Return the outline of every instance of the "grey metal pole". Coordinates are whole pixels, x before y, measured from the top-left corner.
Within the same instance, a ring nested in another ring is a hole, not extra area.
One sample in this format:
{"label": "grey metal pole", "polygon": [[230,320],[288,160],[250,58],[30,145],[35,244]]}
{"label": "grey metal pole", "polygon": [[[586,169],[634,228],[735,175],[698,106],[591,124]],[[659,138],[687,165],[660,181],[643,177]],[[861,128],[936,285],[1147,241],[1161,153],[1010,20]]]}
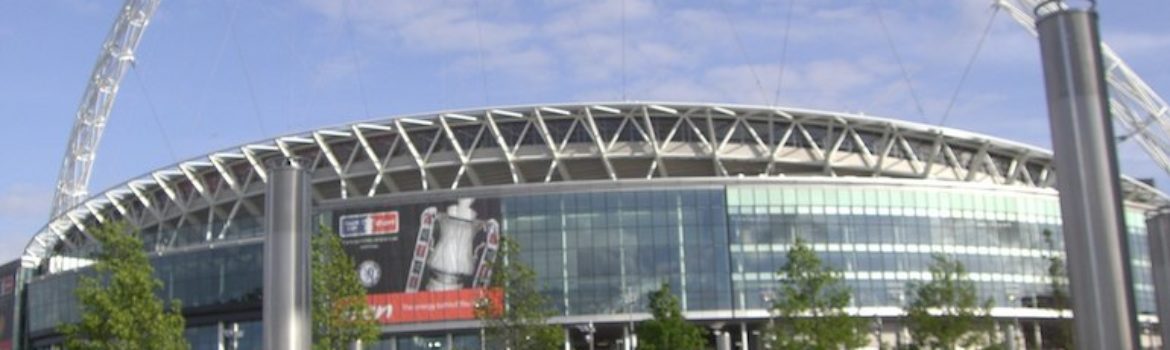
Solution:
{"label": "grey metal pole", "polygon": [[1113,129],[1111,121],[1097,28],[1097,14],[1091,9],[1062,9],[1038,17],[1037,22],[1046,88],[1058,189],[1060,193],[1062,223],[1072,296],[1077,347],[1085,349],[1105,349],[1130,350],[1136,348],[1137,336],[1134,326],[1136,322],[1132,297],[1127,250]]}
{"label": "grey metal pole", "polygon": [[309,225],[310,196],[308,176],[297,163],[297,159],[287,159],[269,165],[266,205],[266,227],[267,237],[264,247],[263,332],[263,348],[269,350],[308,350],[311,344],[310,271],[309,267],[310,231]]}
{"label": "grey metal pole", "polygon": [[1170,350],[1170,327],[1166,327],[1166,322],[1170,322],[1170,207],[1162,207],[1152,212],[1151,216],[1146,221],[1152,270],[1155,289],[1155,298],[1157,307],[1158,317],[1162,326],[1159,329],[1162,341],[1161,349]]}

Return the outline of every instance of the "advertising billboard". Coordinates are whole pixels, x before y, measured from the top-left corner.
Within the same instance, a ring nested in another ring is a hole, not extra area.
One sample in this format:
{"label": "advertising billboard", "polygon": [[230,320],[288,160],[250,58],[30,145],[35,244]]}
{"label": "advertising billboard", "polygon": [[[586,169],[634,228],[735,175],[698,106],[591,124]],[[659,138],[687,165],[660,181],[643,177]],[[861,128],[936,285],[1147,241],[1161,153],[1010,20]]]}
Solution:
{"label": "advertising billboard", "polygon": [[5,265],[0,266],[0,350],[10,350],[14,347],[12,343],[15,330],[15,303],[16,279],[19,267],[19,260]]}
{"label": "advertising billboard", "polygon": [[345,249],[357,266],[360,281],[366,289],[369,303],[378,321],[384,324],[474,319],[475,304],[484,297],[500,301],[501,291],[489,288],[491,265],[499,251],[501,210],[498,198],[461,198],[456,200],[420,204],[398,205],[335,211],[334,229],[341,238]]}

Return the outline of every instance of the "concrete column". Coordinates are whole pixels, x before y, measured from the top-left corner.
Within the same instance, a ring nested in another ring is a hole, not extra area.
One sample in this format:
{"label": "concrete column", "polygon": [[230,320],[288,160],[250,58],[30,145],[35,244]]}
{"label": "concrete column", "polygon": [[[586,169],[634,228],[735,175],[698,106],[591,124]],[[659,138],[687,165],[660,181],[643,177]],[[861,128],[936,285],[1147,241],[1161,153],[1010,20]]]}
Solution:
{"label": "concrete column", "polygon": [[224,323],[221,321],[216,323],[217,329],[217,350],[227,350],[228,342],[226,335]]}
{"label": "concrete column", "polygon": [[[1151,264],[1154,284],[1158,318],[1163,326],[1170,320],[1170,207],[1162,207],[1152,212],[1146,222]],[[1166,340],[1170,338],[1170,327],[1161,326],[1159,329],[1162,341],[1162,349],[1168,349]]]}
{"label": "concrete column", "polygon": [[1091,9],[1062,9],[1038,16],[1037,22],[1046,88],[1058,189],[1060,193],[1062,224],[1072,296],[1077,346],[1084,349],[1133,350],[1137,341],[1136,324],[1129,267],[1116,150],[1102,63],[1096,13]]}
{"label": "concrete column", "polygon": [[711,325],[712,333],[714,337],[716,348],[718,350],[731,350],[731,343],[730,334],[722,329],[724,325],[721,323],[716,323],[718,324]]}
{"label": "concrete column", "polygon": [[1006,346],[1007,350],[1016,350],[1020,348],[1018,344],[1017,337],[1017,329],[1016,324],[1014,320],[1008,322],[1005,332],[1006,338]]}
{"label": "concrete column", "polygon": [[264,246],[263,333],[263,348],[269,350],[307,350],[311,347],[310,281],[309,256],[311,231],[309,227],[310,193],[307,173],[299,167],[294,158],[275,163],[269,164],[265,222],[266,238]]}
{"label": "concrete column", "polygon": [[1041,322],[1036,320],[1033,324],[1033,334],[1035,347],[1038,349],[1043,349],[1043,340],[1041,328]]}
{"label": "concrete column", "polygon": [[740,324],[740,341],[741,345],[739,349],[742,350],[746,350],[750,349],[747,324],[742,322]]}
{"label": "concrete column", "polygon": [[623,325],[622,328],[623,332],[622,343],[622,350],[632,350],[631,337],[631,331],[627,325]]}
{"label": "concrete column", "polygon": [[[570,331],[568,327],[562,328],[563,332],[563,340],[564,338],[563,347],[564,350],[571,350],[571,344]],[[481,341],[481,350],[486,349],[486,341]],[[481,328],[481,339],[483,339],[484,332]]]}

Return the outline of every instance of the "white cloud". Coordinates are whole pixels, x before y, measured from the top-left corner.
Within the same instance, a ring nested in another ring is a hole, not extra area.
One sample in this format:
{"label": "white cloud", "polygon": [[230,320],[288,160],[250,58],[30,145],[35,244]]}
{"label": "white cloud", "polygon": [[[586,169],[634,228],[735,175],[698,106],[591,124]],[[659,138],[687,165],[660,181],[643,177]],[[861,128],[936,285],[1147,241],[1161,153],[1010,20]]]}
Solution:
{"label": "white cloud", "polygon": [[543,26],[543,32],[556,36],[578,34],[584,32],[609,31],[620,30],[623,11],[628,26],[632,26],[629,22],[643,20],[653,16],[659,16],[663,10],[654,6],[651,0],[568,0],[566,1],[554,1],[552,11],[548,21]]}
{"label": "white cloud", "polygon": [[397,27],[399,33],[408,45],[428,50],[446,51],[476,51],[481,47],[487,49],[505,47],[524,40],[531,34],[532,30],[529,26],[515,23],[499,23],[481,19],[477,20],[474,15],[456,8],[439,10],[420,16]]}
{"label": "white cloud", "polygon": [[[361,37],[354,39],[378,41],[393,40],[415,50],[443,52],[456,51],[474,51],[478,49],[477,41],[481,41],[484,47],[506,46],[526,39],[533,31],[527,24],[490,18],[485,8],[477,17],[475,3],[468,1],[458,2],[395,0],[382,1],[366,0],[359,1],[355,0],[336,1],[330,0],[301,0],[309,9],[333,21],[335,25],[349,25]],[[493,2],[493,8],[501,5]]]}
{"label": "white cloud", "polygon": [[479,55],[465,55],[458,59],[451,65],[449,72],[465,76],[474,76],[474,80],[479,80],[481,74],[486,74],[488,80],[501,79],[513,79],[526,83],[543,83],[551,81],[557,74],[552,55],[546,51],[538,48],[528,48],[512,50],[493,50],[485,52],[482,62],[482,69]]}

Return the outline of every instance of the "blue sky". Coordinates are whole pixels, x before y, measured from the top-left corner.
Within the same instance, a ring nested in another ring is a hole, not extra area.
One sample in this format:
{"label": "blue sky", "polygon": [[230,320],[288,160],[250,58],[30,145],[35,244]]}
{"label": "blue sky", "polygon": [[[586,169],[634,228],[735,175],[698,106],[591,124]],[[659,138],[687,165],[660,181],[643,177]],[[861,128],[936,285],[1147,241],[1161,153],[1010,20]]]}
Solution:
{"label": "blue sky", "polygon": [[[472,1],[468,0],[222,0],[196,1],[164,0],[138,51],[138,65],[125,79],[100,148],[90,188],[94,193],[151,170],[237,144],[318,127],[399,114],[488,105],[597,100],[673,100],[769,104],[858,112],[938,125],[955,95],[944,125],[1048,147],[1048,130],[1035,40],[1002,12],[992,21],[991,1],[853,1],[731,0],[709,1],[621,0]],[[0,138],[0,157],[6,165],[0,173],[0,261],[14,258],[45,221],[56,178],[76,108],[102,42],[122,1],[45,0],[0,2],[0,110],[5,137]],[[1168,1],[1102,1],[1102,36],[1156,90],[1170,95],[1170,71],[1164,67],[1170,52],[1170,35],[1164,17],[1170,10]],[[1137,177],[1156,177],[1164,189],[1170,180],[1131,144],[1122,146],[1123,171]],[[988,23],[989,35],[960,91],[955,93],[961,75]],[[907,86],[903,68],[909,73],[914,95]]]}

